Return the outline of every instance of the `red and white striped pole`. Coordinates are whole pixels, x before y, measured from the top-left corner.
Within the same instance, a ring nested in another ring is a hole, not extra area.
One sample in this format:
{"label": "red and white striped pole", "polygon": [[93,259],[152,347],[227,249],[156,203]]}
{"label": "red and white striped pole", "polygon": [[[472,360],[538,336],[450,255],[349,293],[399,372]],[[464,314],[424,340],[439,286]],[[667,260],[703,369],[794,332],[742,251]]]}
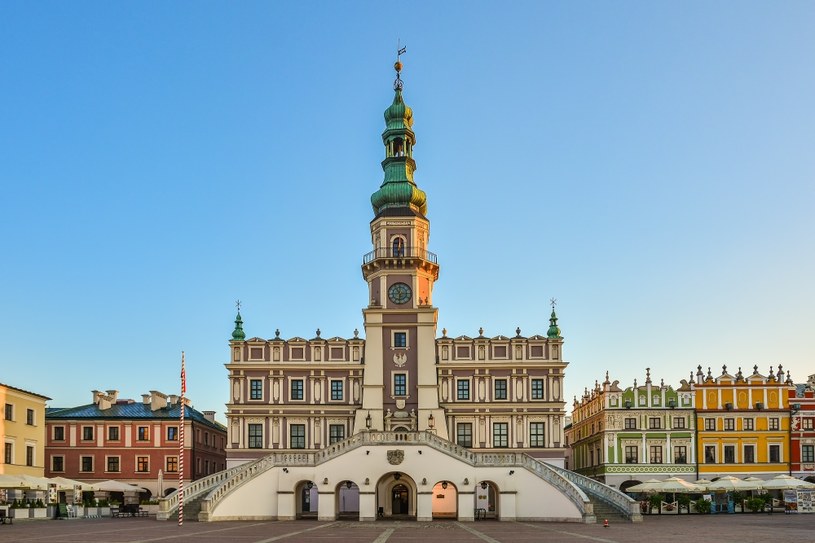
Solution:
{"label": "red and white striped pole", "polygon": [[182,351],[181,368],[181,385],[180,408],[179,446],[179,464],[178,468],[179,474],[179,490],[178,525],[182,527],[184,514],[183,511],[184,485],[184,430],[185,408],[186,377],[185,370],[185,358],[184,351]]}

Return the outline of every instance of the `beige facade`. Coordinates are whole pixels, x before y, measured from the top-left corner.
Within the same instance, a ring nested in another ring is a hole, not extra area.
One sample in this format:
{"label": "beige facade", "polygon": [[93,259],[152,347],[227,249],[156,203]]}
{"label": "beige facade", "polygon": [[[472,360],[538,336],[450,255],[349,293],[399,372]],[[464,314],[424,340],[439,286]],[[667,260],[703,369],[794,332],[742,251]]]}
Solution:
{"label": "beige facade", "polygon": [[51,400],[48,397],[0,383],[0,402],[3,406],[3,415],[0,421],[0,434],[3,444],[3,456],[0,465],[0,474],[44,476],[45,442],[46,431],[45,418],[46,401]]}

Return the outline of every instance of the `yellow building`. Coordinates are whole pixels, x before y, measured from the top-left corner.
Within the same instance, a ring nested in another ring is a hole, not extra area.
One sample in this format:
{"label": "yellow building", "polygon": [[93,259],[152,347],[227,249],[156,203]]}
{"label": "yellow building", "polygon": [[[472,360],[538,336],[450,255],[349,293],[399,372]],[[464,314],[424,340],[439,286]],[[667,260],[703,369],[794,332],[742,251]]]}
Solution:
{"label": "yellow building", "polygon": [[752,374],[743,375],[740,367],[736,375],[729,375],[725,365],[720,376],[714,378],[709,368],[706,376],[699,365],[694,388],[698,430],[697,451],[700,477],[710,479],[724,475],[755,476],[765,479],[788,472],[790,464],[789,435],[789,392],[794,386],[789,375],[784,373],[780,364],[775,374],[771,366],[768,376],[761,375],[755,365]]}
{"label": "yellow building", "polygon": [[0,419],[0,439],[3,443],[3,454],[0,466],[0,474],[44,476],[45,440],[45,402],[51,398],[0,383],[0,402],[3,406],[3,415]]}

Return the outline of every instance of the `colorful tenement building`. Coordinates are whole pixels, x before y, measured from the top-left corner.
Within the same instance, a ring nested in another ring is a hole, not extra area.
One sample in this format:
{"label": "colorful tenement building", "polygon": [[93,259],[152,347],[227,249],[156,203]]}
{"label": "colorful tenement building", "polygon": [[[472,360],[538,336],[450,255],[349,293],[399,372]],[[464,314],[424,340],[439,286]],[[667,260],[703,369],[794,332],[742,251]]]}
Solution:
{"label": "colorful tenement building", "polygon": [[744,375],[740,367],[735,375],[729,374],[725,365],[720,376],[714,378],[709,367],[706,375],[698,366],[694,387],[698,429],[697,452],[700,476],[709,479],[725,475],[754,476],[765,479],[790,472],[790,424],[789,395],[794,386],[789,374],[785,374],[779,364],[777,372],[771,367],[767,376],[759,373],[758,366],[754,366],[752,374]]}
{"label": "colorful tenement building", "polygon": [[[574,402],[571,424],[566,427],[567,443],[571,450],[569,466],[577,472],[624,489],[645,479],[675,476],[712,479],[726,475],[753,476],[767,479],[779,474],[811,475],[815,468],[815,398],[812,391],[813,376],[807,385],[794,385],[788,372],[771,368],[767,376],[760,374],[756,365],[750,375],[744,375],[740,367],[735,375],[729,374],[725,365],[720,376],[714,377],[709,369],[705,375],[700,365],[689,381],[682,380],[677,390],[661,383],[658,387],[651,382],[650,370],[646,370],[646,384],[621,390],[617,381],[610,383],[607,375],[604,384],[595,383],[593,391],[586,390],[582,398]],[[791,413],[795,424],[790,426]]]}
{"label": "colorful tenement building", "polygon": [[692,476],[695,472],[695,458],[694,441],[695,421],[693,413],[694,397],[689,384],[683,380],[680,388],[675,390],[663,382],[656,384],[651,381],[650,368],[646,368],[645,383],[621,389],[618,381],[610,382],[608,372],[602,385],[596,382],[593,390],[586,390],[582,398],[574,400],[571,425],[565,429],[571,452],[569,467],[577,472],[623,490],[641,480],[675,475]]}
{"label": "colorful tenement building", "polygon": [[806,383],[795,385],[795,389],[791,390],[789,400],[792,418],[790,439],[791,459],[791,472],[792,476],[807,478],[815,483],[815,375],[810,375]]}
{"label": "colorful tenement building", "polygon": [[[61,476],[90,483],[111,479],[136,484],[148,490],[154,496],[170,493],[178,487],[179,475],[179,437],[180,397],[155,391],[142,395],[142,402],[118,398],[118,390],[109,390],[105,392],[93,391],[92,403],[72,408],[54,408],[47,411],[46,477]],[[191,407],[189,400],[185,398],[184,449],[185,453],[184,478],[185,484],[225,469],[226,428],[215,420],[213,411],[200,412]]]}
{"label": "colorful tenement building", "polygon": [[45,440],[45,421],[46,401],[51,399],[45,396],[0,383],[0,402],[3,406],[3,415],[0,421],[0,439],[3,444],[3,456],[0,465],[0,474],[13,475],[27,475],[39,477],[44,476]]}

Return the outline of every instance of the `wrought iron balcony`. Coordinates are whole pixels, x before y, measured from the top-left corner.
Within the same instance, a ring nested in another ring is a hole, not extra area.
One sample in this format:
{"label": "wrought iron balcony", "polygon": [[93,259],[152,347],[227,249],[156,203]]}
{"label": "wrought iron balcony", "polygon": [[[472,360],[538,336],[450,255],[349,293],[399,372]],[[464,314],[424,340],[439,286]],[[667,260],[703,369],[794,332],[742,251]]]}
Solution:
{"label": "wrought iron balcony", "polygon": [[382,259],[407,259],[412,258],[424,260],[437,265],[437,257],[435,253],[416,247],[411,246],[398,248],[391,247],[379,248],[364,255],[363,260],[363,265],[368,264],[375,260]]}

